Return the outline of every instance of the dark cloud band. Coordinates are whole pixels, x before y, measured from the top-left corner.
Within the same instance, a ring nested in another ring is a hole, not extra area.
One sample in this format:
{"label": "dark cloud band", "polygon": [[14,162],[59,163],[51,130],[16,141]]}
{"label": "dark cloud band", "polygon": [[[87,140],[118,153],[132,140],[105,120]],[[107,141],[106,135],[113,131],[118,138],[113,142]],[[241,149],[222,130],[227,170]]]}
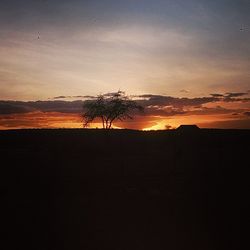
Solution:
{"label": "dark cloud band", "polygon": [[[133,96],[133,99],[145,108],[145,115],[150,115],[171,116],[181,114],[187,114],[192,109],[196,110],[196,113],[202,114],[202,112],[207,113],[208,109],[202,106],[203,105],[220,101],[221,102],[249,102],[250,98],[240,98],[248,93],[227,93],[223,95],[221,94],[213,94],[209,97],[181,98],[169,96],[148,94]],[[51,112],[70,113],[74,114],[81,113],[84,102],[89,100],[93,100],[94,96],[59,96],[52,98],[55,100],[45,101],[31,101],[27,102],[21,101],[0,101],[0,115],[15,114],[27,113],[36,111],[47,112]],[[211,110],[210,108],[209,113],[216,110],[215,114],[219,112],[221,113],[226,112],[224,113],[235,112],[230,110],[219,108]],[[66,99],[68,98],[80,98],[81,100],[68,101],[62,99]],[[247,116],[248,110],[244,110]],[[108,97],[111,94],[107,94],[104,95]],[[234,111],[238,113],[238,110]]]}

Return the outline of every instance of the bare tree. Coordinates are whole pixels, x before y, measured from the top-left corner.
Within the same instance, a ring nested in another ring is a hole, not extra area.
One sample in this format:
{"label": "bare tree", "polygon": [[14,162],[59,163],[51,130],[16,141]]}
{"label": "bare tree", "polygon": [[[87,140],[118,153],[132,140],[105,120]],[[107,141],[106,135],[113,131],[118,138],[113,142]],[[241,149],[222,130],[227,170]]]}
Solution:
{"label": "bare tree", "polygon": [[83,115],[83,124],[85,128],[92,122],[96,119],[100,119],[102,122],[103,128],[108,129],[112,128],[113,121],[118,120],[122,121],[128,119],[133,119],[132,111],[136,110],[143,111],[143,107],[138,104],[134,101],[129,99],[125,94],[125,92],[119,91],[118,92],[101,95],[97,96],[97,98],[93,100],[89,100],[84,103],[83,107],[84,111]]}

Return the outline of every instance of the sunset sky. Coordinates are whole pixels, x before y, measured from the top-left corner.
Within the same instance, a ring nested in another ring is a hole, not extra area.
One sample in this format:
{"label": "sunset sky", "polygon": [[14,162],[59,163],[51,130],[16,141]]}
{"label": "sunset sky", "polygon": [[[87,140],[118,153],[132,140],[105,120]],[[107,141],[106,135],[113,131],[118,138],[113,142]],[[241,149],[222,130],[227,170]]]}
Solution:
{"label": "sunset sky", "polygon": [[[139,129],[163,129],[167,126],[176,127],[182,124],[197,124],[201,127],[230,128],[250,128],[250,0],[244,0],[84,0],[0,0],[0,129],[53,127],[81,127],[81,112],[83,102],[92,96],[122,90],[145,107],[145,113],[137,116],[134,120],[123,123],[116,123],[115,126]],[[93,127],[100,126],[93,123]]]}

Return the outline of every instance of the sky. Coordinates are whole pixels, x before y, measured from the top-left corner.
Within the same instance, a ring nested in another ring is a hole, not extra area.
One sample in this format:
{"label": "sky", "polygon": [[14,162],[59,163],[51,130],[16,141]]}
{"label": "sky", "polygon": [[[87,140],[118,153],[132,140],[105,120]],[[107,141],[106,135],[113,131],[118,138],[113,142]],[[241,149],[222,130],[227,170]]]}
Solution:
{"label": "sky", "polygon": [[[139,129],[160,129],[193,123],[198,124],[202,127],[239,128],[250,128],[250,14],[250,0],[129,0],[35,0],[1,0],[0,5],[0,129],[31,127],[81,127],[80,111],[82,103],[87,97],[122,90],[135,99],[142,100],[147,112],[133,120],[123,124],[117,123],[116,127],[127,127]],[[176,107],[176,103],[184,100],[188,100],[184,105]],[[206,101],[196,105],[197,98]],[[65,106],[72,106],[71,110],[65,110]],[[154,104],[150,104],[153,98]]]}

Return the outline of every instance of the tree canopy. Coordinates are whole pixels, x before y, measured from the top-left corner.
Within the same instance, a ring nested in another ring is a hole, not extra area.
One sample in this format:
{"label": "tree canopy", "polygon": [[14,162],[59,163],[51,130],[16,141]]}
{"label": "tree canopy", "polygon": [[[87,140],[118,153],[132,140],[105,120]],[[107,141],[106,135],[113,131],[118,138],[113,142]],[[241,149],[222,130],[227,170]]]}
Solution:
{"label": "tree canopy", "polygon": [[82,114],[83,120],[83,126],[86,127],[92,122],[96,119],[101,119],[103,128],[107,129],[111,128],[114,121],[118,120],[122,121],[128,119],[133,119],[132,112],[133,110],[143,111],[143,107],[136,102],[130,99],[125,94],[125,92],[119,91],[118,92],[101,95],[97,96],[94,100],[86,100],[83,106],[84,113]]}

